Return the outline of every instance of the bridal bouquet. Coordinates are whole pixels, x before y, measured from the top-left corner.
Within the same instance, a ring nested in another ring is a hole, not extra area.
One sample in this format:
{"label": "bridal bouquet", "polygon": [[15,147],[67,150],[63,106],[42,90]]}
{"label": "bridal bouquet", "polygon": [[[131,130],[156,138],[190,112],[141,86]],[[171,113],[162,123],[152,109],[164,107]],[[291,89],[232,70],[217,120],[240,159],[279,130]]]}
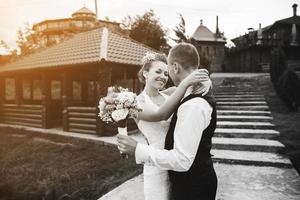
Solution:
{"label": "bridal bouquet", "polygon": [[99,107],[99,116],[102,120],[103,121],[107,123],[112,123],[120,127],[126,127],[126,120],[130,117],[136,117],[137,113],[142,110],[138,107],[137,100],[137,96],[135,93],[131,92],[127,89],[120,87],[109,87],[108,90],[107,96],[100,99],[98,109]]}
{"label": "bridal bouquet", "polygon": [[[130,117],[136,117],[138,112],[142,110],[138,107],[137,99],[137,95],[135,93],[131,92],[127,89],[120,87],[109,87],[108,90],[107,96],[100,99],[98,109],[99,107],[99,116],[102,120],[103,121],[107,123],[111,123],[117,126],[118,126],[118,133],[120,134],[127,135],[127,119]],[[124,158],[128,158],[128,155],[124,154],[120,152],[122,157]]]}

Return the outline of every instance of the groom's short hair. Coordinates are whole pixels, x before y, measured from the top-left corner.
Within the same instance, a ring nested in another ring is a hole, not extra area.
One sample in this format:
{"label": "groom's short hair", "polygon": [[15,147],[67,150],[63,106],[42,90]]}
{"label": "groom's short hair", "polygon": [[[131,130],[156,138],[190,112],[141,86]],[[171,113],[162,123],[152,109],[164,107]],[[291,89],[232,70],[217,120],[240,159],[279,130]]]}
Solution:
{"label": "groom's short hair", "polygon": [[168,60],[170,64],[174,64],[174,62],[176,62],[180,64],[183,68],[198,68],[200,63],[200,58],[196,48],[191,44],[183,42],[184,43],[180,43],[171,48],[171,49],[168,56]]}

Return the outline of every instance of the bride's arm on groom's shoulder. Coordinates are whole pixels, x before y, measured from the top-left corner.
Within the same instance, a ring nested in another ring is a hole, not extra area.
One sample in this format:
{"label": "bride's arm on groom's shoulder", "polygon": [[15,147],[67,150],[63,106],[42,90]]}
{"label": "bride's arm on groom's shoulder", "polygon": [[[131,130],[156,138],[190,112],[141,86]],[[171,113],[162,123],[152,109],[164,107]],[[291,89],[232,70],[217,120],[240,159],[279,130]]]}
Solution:
{"label": "bride's arm on groom's shoulder", "polygon": [[142,110],[144,111],[138,113],[138,117],[136,117],[140,120],[151,121],[153,122],[156,121],[167,120],[173,113],[176,107],[180,101],[183,97],[188,87],[192,85],[200,82],[209,79],[207,73],[200,70],[195,70],[195,71],[185,78],[179,85],[169,98],[164,102],[162,106],[160,106],[158,110]]}
{"label": "bride's arm on groom's shoulder", "polygon": [[171,86],[173,87],[170,87],[162,91],[161,92],[169,96],[170,96],[175,92],[176,88],[176,86]]}

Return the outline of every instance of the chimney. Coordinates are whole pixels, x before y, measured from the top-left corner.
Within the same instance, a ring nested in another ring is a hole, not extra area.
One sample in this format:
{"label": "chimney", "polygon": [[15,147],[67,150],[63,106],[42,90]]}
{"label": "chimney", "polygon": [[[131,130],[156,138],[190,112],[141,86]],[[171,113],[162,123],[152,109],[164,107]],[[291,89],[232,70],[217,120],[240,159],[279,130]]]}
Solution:
{"label": "chimney", "polygon": [[297,39],[297,33],[296,24],[293,24],[292,27],[291,35],[292,37],[290,45],[293,46],[298,46]]}
{"label": "chimney", "polygon": [[293,16],[297,16],[297,4],[293,4],[292,8],[293,6]]}
{"label": "chimney", "polygon": [[219,33],[218,20],[218,16],[216,16],[216,34],[218,37]]}
{"label": "chimney", "polygon": [[200,26],[203,26],[203,20],[201,18],[200,22]]}
{"label": "chimney", "polygon": [[98,11],[97,0],[95,0],[95,7],[96,19],[98,19]]}
{"label": "chimney", "polygon": [[259,45],[263,44],[262,43],[262,38],[263,38],[262,34],[262,30],[261,23],[259,23],[259,28],[257,32],[257,40],[256,44]]}

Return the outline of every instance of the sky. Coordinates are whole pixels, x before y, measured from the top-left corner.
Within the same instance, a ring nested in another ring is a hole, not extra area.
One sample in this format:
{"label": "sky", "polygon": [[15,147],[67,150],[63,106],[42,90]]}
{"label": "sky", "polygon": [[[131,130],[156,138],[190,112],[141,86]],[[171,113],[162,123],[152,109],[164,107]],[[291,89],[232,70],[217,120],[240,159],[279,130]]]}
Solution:
{"label": "sky", "polygon": [[[226,39],[232,39],[246,33],[248,28],[258,29],[259,23],[264,27],[274,23],[275,21],[293,16],[292,5],[295,3],[300,6],[300,0],[98,0],[98,18],[103,19],[108,16],[110,20],[120,22],[128,15],[132,16],[141,15],[152,8],[164,27],[169,30],[169,34],[172,38],[173,34],[172,30],[179,22],[178,13],[182,14],[186,22],[187,35],[191,36],[196,29],[200,24],[201,18],[204,25],[214,32],[216,28],[216,16],[219,15],[219,28],[225,35]],[[25,22],[31,26],[36,23],[47,19],[68,18],[76,11],[85,6],[93,11],[95,10],[95,0],[4,0],[0,0],[0,40],[4,40],[11,48],[16,48],[17,29],[24,27]],[[0,47],[0,55],[5,53]],[[298,9],[298,16],[300,12],[300,8]]]}

